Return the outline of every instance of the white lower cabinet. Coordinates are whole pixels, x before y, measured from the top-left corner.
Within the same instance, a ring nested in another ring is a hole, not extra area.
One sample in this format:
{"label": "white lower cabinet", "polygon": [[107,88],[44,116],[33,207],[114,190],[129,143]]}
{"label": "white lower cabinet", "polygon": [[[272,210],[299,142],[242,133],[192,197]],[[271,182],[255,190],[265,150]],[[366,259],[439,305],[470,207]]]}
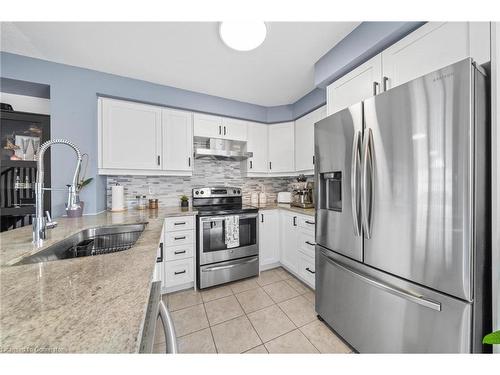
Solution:
{"label": "white lower cabinet", "polygon": [[259,213],[259,250],[260,268],[265,269],[280,262],[280,251],[279,245],[280,243],[278,234],[280,229],[280,219],[278,210],[261,210]]}
{"label": "white lower cabinet", "polygon": [[194,272],[193,261],[192,257],[185,259],[170,261],[165,262],[165,271],[166,283],[167,291],[169,287],[170,288],[190,283],[194,281],[194,277],[193,272]]}
{"label": "white lower cabinet", "polygon": [[311,288],[315,289],[315,258],[308,256],[301,252],[299,252],[299,258],[298,273],[301,279],[307,283]]}
{"label": "white lower cabinet", "polygon": [[[279,263],[311,288],[315,289],[315,222],[314,217],[308,215],[304,215],[281,209],[278,210],[279,222],[279,229],[274,232],[275,241],[279,237]],[[275,227],[271,224],[273,219],[268,220],[269,227],[263,230],[270,236],[271,230]],[[265,248],[265,259],[272,259],[268,254],[272,253],[270,249]],[[259,228],[264,227],[265,221],[267,217],[264,214],[264,221]],[[271,211],[260,211],[260,213],[268,213]],[[268,245],[272,241],[268,239]]]}
{"label": "white lower cabinet", "polygon": [[162,272],[162,288],[163,292],[171,292],[192,287],[195,281],[195,239],[194,216],[182,216],[180,217],[170,217],[165,219],[163,228],[162,239],[162,244],[163,248],[162,255],[162,268],[156,272]]}
{"label": "white lower cabinet", "polygon": [[298,215],[292,212],[286,211],[282,211],[280,221],[280,260],[283,265],[293,272],[297,273],[298,269],[298,247],[297,249],[298,228],[297,223]]}

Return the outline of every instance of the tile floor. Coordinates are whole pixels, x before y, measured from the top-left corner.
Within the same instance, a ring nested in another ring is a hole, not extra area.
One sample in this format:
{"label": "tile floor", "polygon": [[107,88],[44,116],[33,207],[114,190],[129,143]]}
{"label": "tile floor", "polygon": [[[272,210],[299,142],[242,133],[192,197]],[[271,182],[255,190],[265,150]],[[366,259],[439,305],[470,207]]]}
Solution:
{"label": "tile floor", "polygon": [[[317,319],[314,307],[314,292],[284,269],[278,268],[262,272],[260,276],[200,291],[189,290],[172,293],[165,297],[175,325],[180,353],[350,353],[351,351],[326,325]],[[155,353],[164,351],[165,339],[159,322],[155,343]]]}

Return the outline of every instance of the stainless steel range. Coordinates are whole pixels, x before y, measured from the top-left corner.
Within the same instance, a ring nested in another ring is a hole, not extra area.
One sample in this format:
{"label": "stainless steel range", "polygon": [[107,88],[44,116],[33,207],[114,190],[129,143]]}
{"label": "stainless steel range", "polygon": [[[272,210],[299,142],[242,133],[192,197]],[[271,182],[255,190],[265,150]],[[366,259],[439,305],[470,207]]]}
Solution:
{"label": "stainless steel range", "polygon": [[197,227],[197,284],[200,289],[258,275],[259,269],[258,224],[258,209],[251,206],[243,205],[242,200],[241,188],[235,187],[208,187],[192,189],[193,206],[198,210]]}

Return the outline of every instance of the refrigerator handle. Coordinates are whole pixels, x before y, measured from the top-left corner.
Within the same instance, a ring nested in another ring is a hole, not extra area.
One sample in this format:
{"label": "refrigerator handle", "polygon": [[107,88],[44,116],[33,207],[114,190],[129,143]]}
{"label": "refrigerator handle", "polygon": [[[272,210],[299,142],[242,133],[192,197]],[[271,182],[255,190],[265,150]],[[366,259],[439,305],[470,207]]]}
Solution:
{"label": "refrigerator handle", "polygon": [[354,232],[355,236],[360,236],[361,234],[359,213],[358,184],[358,171],[360,163],[360,149],[361,131],[355,131],[352,149],[351,174],[351,204]]}
{"label": "refrigerator handle", "polygon": [[441,303],[412,292],[386,283],[376,279],[374,279],[367,275],[358,272],[352,269],[348,266],[342,264],[330,256],[323,250],[321,250],[321,255],[325,257],[327,261],[331,262],[337,267],[348,273],[354,277],[359,279],[375,287],[399,297],[428,308],[438,311],[442,311]]}
{"label": "refrigerator handle", "polygon": [[[362,225],[365,238],[370,239],[371,235],[372,219],[373,215],[372,211],[373,207],[373,181],[374,177],[373,160],[373,137],[371,128],[364,129],[363,142],[363,158],[361,178],[361,199]],[[370,191],[368,191],[368,171],[370,174]]]}

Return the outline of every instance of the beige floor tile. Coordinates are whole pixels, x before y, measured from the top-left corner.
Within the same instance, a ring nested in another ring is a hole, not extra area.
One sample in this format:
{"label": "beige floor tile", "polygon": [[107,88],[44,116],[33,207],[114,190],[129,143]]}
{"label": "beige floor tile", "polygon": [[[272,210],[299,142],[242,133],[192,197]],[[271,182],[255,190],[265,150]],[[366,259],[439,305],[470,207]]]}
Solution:
{"label": "beige floor tile", "polygon": [[302,296],[298,296],[289,300],[279,303],[279,305],[289,318],[299,327],[300,327],[317,319],[317,315],[314,308],[311,304],[306,298]]}
{"label": "beige floor tile", "polygon": [[268,353],[264,345],[260,345],[256,347],[245,352],[243,353],[246,354],[268,354]]}
{"label": "beige floor tile", "polygon": [[218,299],[205,303],[205,307],[209,322],[211,326],[221,323],[225,321],[233,319],[242,315],[245,315],[238,301],[233,294],[229,296]]}
{"label": "beige floor tile", "polygon": [[266,285],[262,287],[265,291],[276,303],[284,301],[290,299],[299,295],[299,293],[288,284],[284,281],[280,281],[270,284]]}
{"label": "beige floor tile", "polygon": [[318,350],[322,353],[349,353],[351,352],[350,348],[341,341],[325,324],[318,320],[306,325],[300,328],[301,331]]}
{"label": "beige floor tile", "polygon": [[303,295],[307,300],[313,304],[314,307],[315,303],[315,292],[312,290],[310,290],[303,294]]}
{"label": "beige floor tile", "polygon": [[262,344],[262,343],[247,317],[242,315],[241,317],[228,321],[212,327],[212,331],[218,353],[241,353]]}
{"label": "beige floor tile", "polygon": [[288,279],[284,282],[286,282],[300,294],[303,294],[311,290],[310,288],[309,288],[304,284],[295,278],[294,277],[289,279]]}
{"label": "beige floor tile", "polygon": [[166,354],[166,343],[164,342],[162,343],[154,344],[152,354]]}
{"label": "beige floor tile", "polygon": [[279,268],[274,269],[277,275],[283,280],[289,279],[293,277],[290,273],[283,268],[281,267],[277,267]]}
{"label": "beige floor tile", "polygon": [[243,309],[246,313],[250,313],[256,311],[274,304],[272,300],[266,293],[263,289],[259,287],[260,288],[252,289],[235,295],[241,305]]}
{"label": "beige floor tile", "polygon": [[155,331],[154,344],[163,343],[167,342],[166,341],[163,327],[161,319],[158,317],[157,319]]}
{"label": "beige floor tile", "polygon": [[167,305],[170,312],[174,311],[199,304],[203,302],[201,297],[201,293],[192,289],[173,293],[167,295],[163,297],[164,301],[167,301]]}
{"label": "beige floor tile", "polygon": [[231,287],[228,285],[223,285],[225,286],[221,286],[203,290],[201,293],[202,298],[204,302],[208,302],[217,299],[225,297],[233,294]]}
{"label": "beige floor tile", "polygon": [[178,341],[178,345],[179,353],[192,353],[196,354],[203,353],[216,353],[216,349],[215,346],[210,329],[208,328],[190,334],[179,338]]}
{"label": "beige floor tile", "polygon": [[266,348],[270,354],[277,353],[318,353],[317,349],[313,346],[305,336],[298,330],[293,331],[288,333],[275,339],[265,343]]}
{"label": "beige floor tile", "polygon": [[292,322],[282,311],[277,305],[274,305],[255,312],[248,315],[248,317],[259,336],[264,343],[293,330],[297,327]]}
{"label": "beige floor tile", "polygon": [[261,272],[257,280],[257,283],[261,286],[262,286],[276,282],[282,280],[278,274],[276,273],[274,269],[273,269]]}
{"label": "beige floor tile", "polygon": [[252,289],[258,288],[260,284],[257,284],[257,278],[249,278],[251,279],[247,279],[235,282],[236,283],[231,283],[230,286],[232,290],[235,294],[238,293]]}
{"label": "beige floor tile", "polygon": [[209,326],[205,311],[203,304],[192,306],[187,308],[175,311],[171,313],[172,318],[177,337],[183,336],[202,329]]}

